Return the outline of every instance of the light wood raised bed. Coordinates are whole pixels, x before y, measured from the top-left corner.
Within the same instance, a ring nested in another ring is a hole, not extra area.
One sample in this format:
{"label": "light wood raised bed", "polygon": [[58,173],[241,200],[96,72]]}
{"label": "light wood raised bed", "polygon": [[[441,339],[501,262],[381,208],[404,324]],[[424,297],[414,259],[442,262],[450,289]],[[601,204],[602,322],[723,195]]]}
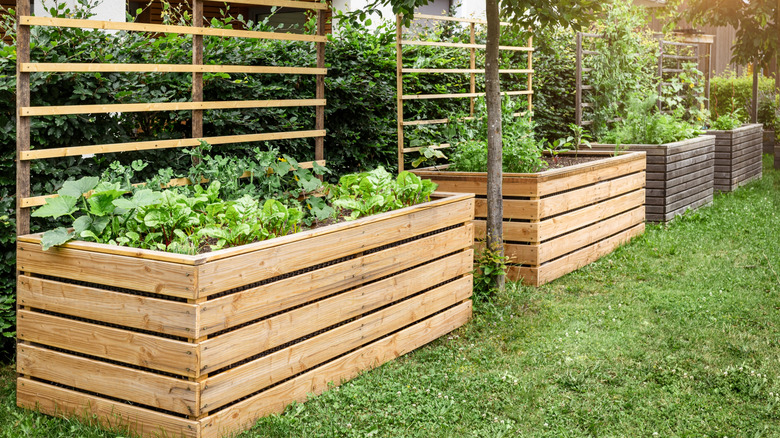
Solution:
{"label": "light wood raised bed", "polygon": [[762,175],[762,158],[763,128],[761,124],[749,124],[733,130],[723,131],[711,130],[706,133],[716,136],[715,155],[715,191],[730,192],[756,179],[760,179]]}
{"label": "light wood raised bed", "polygon": [[282,411],[286,405],[327,389],[330,381],[336,384],[415,349],[466,323],[471,314],[474,224],[474,198],[467,194],[441,194],[429,203],[266,241],[197,256],[188,256],[80,242],[42,252],[38,235],[21,236],[18,245],[18,405],[54,415],[95,416],[104,425],[123,425],[146,436],[217,437],[247,429],[261,416]]}
{"label": "light wood raised bed", "polygon": [[[644,151],[647,155],[646,214],[647,221],[656,222],[667,222],[688,210],[692,210],[711,203],[713,199],[713,184],[715,149],[715,136],[700,136],[695,138],[678,142],[658,145],[640,144],[630,144],[620,145],[620,149],[632,151]],[[616,145],[606,144],[592,144],[592,150],[614,150]]]}
{"label": "light wood raised bed", "polygon": [[[644,231],[644,215],[645,153],[622,153],[616,156],[602,152],[579,152],[580,156],[597,156],[603,159],[538,173],[522,174],[504,174],[503,181],[504,237],[506,254],[510,257],[511,266],[507,276],[513,280],[523,280],[525,284],[541,285],[592,262]],[[413,171],[422,177],[429,178],[438,183],[440,189],[449,192],[476,193],[476,230],[477,246],[485,236],[487,173],[454,172],[430,168]]]}

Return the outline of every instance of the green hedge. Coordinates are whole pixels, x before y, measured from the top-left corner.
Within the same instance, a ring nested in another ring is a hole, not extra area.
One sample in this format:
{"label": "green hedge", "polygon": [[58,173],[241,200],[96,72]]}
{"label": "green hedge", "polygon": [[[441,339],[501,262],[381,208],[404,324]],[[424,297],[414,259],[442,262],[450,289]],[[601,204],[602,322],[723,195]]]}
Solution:
{"label": "green hedge", "polygon": [[[749,120],[749,115],[751,110],[752,88],[752,75],[747,73],[741,76],[737,76],[732,73],[712,78],[710,86],[710,109],[713,120],[723,114],[731,112],[734,109],[741,109],[744,121]],[[766,96],[770,96],[774,95],[774,79],[761,76],[759,76],[759,96],[761,100]],[[772,123],[762,117],[761,123]],[[732,97],[734,100],[735,107],[732,109]]]}

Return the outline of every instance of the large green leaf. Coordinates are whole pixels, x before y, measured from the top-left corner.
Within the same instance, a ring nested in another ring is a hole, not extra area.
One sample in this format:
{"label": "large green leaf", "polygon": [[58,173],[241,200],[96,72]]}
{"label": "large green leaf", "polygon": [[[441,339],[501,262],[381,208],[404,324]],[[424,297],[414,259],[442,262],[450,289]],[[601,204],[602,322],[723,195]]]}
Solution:
{"label": "large green leaf", "polygon": [[132,198],[121,198],[113,200],[113,205],[129,210],[156,204],[160,202],[162,198],[162,194],[159,192],[155,192],[149,189],[145,189],[137,191],[133,194]]}
{"label": "large green leaf", "polygon": [[85,177],[75,181],[66,181],[58,192],[59,196],[69,196],[77,198],[85,193],[94,189],[100,181],[98,177]]}
{"label": "large green leaf", "polygon": [[76,205],[79,198],[65,195],[52,198],[47,198],[46,204],[35,210],[32,214],[33,217],[46,217],[59,218],[59,217],[72,214],[77,211]]}
{"label": "large green leaf", "polygon": [[116,199],[110,194],[101,193],[103,194],[94,194],[88,198],[89,210],[90,214],[97,216],[105,216],[113,213],[116,207],[112,202]]}
{"label": "large green leaf", "polygon": [[74,233],[69,233],[68,230],[63,227],[59,227],[55,229],[48,231],[43,234],[41,242],[42,244],[43,250],[47,250],[53,246],[60,245],[65,243],[70,240],[74,237]]}

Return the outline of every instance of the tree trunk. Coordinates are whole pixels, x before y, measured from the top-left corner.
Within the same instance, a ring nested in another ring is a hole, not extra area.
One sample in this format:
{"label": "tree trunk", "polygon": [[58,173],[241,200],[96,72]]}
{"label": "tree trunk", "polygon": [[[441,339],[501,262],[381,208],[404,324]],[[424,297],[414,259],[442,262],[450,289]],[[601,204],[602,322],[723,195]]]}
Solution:
{"label": "tree trunk", "polygon": [[[488,119],[487,145],[488,149],[487,178],[487,246],[493,251],[499,252],[503,257],[503,230],[502,225],[503,215],[502,192],[502,154],[501,99],[498,66],[499,55],[500,23],[498,0],[486,0],[487,37],[486,46],[486,67],[485,71],[487,115]],[[505,277],[501,275],[497,278],[495,286],[499,290],[503,290]]]}
{"label": "tree trunk", "polygon": [[757,60],[753,63],[753,77],[752,90],[751,113],[750,115],[751,119],[751,123],[757,123],[758,117],[758,76],[759,64]]}

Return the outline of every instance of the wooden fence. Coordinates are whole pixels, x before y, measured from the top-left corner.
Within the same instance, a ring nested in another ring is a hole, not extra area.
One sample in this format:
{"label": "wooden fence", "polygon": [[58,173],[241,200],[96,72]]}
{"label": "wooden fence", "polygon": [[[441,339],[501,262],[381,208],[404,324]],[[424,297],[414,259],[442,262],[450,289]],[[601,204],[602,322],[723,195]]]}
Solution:
{"label": "wooden fence", "polygon": [[[315,160],[323,165],[325,132],[324,123],[325,92],[324,79],[327,71],[325,67],[325,28],[327,4],[305,1],[283,0],[224,0],[229,3],[292,7],[315,11],[317,25],[315,35],[279,33],[204,27],[203,0],[192,0],[193,26],[186,26],[38,17],[30,15],[30,0],[18,0],[17,5],[18,28],[17,37],[17,191],[17,234],[22,235],[30,232],[30,208],[44,204],[46,198],[54,195],[31,196],[30,163],[35,160],[108,153],[197,146],[203,140],[214,145],[288,139],[313,138],[315,142]],[[30,36],[32,26],[44,26],[192,35],[192,64],[55,63],[31,63]],[[190,102],[47,106],[31,107],[30,75],[37,72],[70,73],[115,72],[192,73],[192,96]],[[46,149],[44,144],[32,149],[30,134],[31,118],[57,115],[129,112],[177,111],[192,111],[192,130],[190,138],[76,146]],[[204,64],[204,36],[265,39],[308,42],[316,45],[316,67],[286,66],[257,66]],[[316,79],[315,99],[219,101],[203,102],[203,73],[284,74],[313,75]],[[203,137],[203,112],[209,110],[245,108],[276,108],[281,107],[315,107],[314,130],[258,133],[212,137]],[[302,166],[311,166],[311,162],[306,162]]]}
{"label": "wooden fence", "polygon": [[[399,172],[404,171],[404,158],[406,153],[418,152],[425,147],[405,147],[404,136],[404,127],[409,126],[434,125],[448,123],[450,119],[404,120],[404,102],[415,100],[444,99],[470,99],[470,116],[474,117],[474,102],[476,98],[485,96],[485,92],[478,92],[476,88],[476,75],[485,73],[485,69],[476,67],[476,51],[486,49],[485,44],[476,44],[476,26],[487,24],[484,20],[462,18],[434,15],[416,14],[413,21],[418,20],[445,21],[469,24],[470,43],[459,43],[439,41],[426,41],[411,39],[404,39],[403,17],[399,14],[396,18],[397,105],[398,161]],[[444,47],[468,49],[470,54],[470,63],[469,68],[452,68],[442,69],[420,68],[406,68],[403,64],[403,46],[423,46]],[[468,93],[405,94],[403,86],[404,74],[470,74],[470,88]],[[532,110],[533,80],[533,37],[528,37],[527,46],[499,46],[499,50],[527,52],[527,68],[500,69],[499,74],[527,74],[527,88],[523,90],[503,91],[502,95],[516,96],[527,95],[528,103],[528,111]],[[427,146],[432,149],[445,149],[452,146],[447,143],[438,143]],[[501,23],[503,27],[510,23]]]}

